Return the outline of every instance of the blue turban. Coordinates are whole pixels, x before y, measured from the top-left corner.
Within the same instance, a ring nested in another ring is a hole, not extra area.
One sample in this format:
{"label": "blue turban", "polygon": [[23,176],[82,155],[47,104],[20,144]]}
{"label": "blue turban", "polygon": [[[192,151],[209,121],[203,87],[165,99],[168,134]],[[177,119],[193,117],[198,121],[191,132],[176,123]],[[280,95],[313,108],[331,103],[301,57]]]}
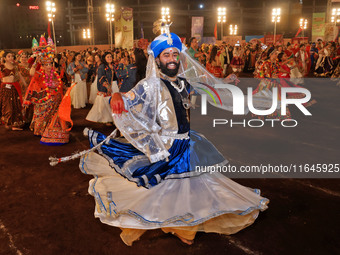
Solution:
{"label": "blue turban", "polygon": [[169,38],[167,34],[164,34],[160,35],[153,40],[150,46],[150,48],[153,52],[155,58],[159,56],[162,51],[168,48],[173,48],[171,47],[177,48],[181,53],[182,47],[182,43],[179,36],[173,33],[169,33],[171,34],[172,43],[170,45],[168,41],[170,39]]}

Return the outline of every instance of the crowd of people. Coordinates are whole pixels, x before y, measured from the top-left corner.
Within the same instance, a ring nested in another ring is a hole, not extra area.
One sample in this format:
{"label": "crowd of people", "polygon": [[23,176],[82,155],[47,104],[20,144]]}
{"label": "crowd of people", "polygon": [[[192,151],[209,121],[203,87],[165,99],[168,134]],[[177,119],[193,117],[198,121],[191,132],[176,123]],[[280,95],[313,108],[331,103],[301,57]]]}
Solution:
{"label": "crowd of people", "polygon": [[[147,58],[143,50],[138,48],[131,50],[116,49],[103,52],[96,48],[77,52],[65,50],[51,57],[47,57],[22,51],[17,52],[7,51],[2,52],[0,68],[1,86],[0,91],[0,114],[1,122],[7,129],[20,130],[29,126],[35,135],[44,136],[45,128],[50,125],[53,117],[58,110],[63,97],[70,85],[75,84],[69,92],[72,105],[74,109],[85,108],[87,103],[94,104],[87,118],[91,121],[107,123],[112,123],[111,111],[105,111],[104,105],[110,95],[115,91],[127,92],[140,80],[145,77]],[[65,138],[64,144],[69,140]]]}
{"label": "crowd of people", "polygon": [[285,69],[284,73],[288,73],[287,66],[290,69],[289,76],[299,81],[304,77],[330,77],[335,74],[335,70],[338,66],[339,62],[340,48],[339,43],[331,42],[324,42],[321,40],[315,43],[310,42],[297,44],[288,43],[285,45],[280,44],[275,46],[273,44],[265,45],[258,40],[254,39],[247,43],[240,44],[239,42],[234,45],[227,44],[223,41],[221,45],[202,44],[199,48],[197,38],[191,38],[188,45],[190,54],[210,71],[214,75],[221,78],[233,73],[242,73],[254,74],[254,77],[261,78],[263,74],[262,70],[264,61],[269,60],[272,53],[277,53],[276,62]]}
{"label": "crowd of people", "polygon": [[[0,97],[1,113],[1,120],[7,129],[22,130],[25,125],[29,125],[36,135],[42,135],[45,128],[37,127],[42,124],[37,119],[45,119],[45,113],[53,108],[55,113],[58,107],[43,105],[33,102],[29,103],[32,98],[32,90],[26,91],[31,83],[36,83],[35,73],[41,74],[40,70],[46,69],[53,74],[56,80],[60,79],[61,97],[74,82],[74,87],[70,92],[71,103],[74,109],[84,108],[87,103],[94,104],[86,118],[90,121],[112,124],[111,110],[107,107],[110,96],[117,91],[126,93],[145,77],[148,56],[147,51],[139,48],[129,50],[120,48],[103,51],[95,47],[78,52],[64,50],[55,55],[51,62],[51,69],[44,64],[42,58],[23,51],[15,53],[10,51],[2,52],[0,69],[1,77],[1,92]],[[339,43],[319,41],[315,43],[308,43],[280,45],[266,45],[255,39],[247,43],[231,45],[224,42],[218,45],[211,45],[203,44],[199,47],[197,39],[193,36],[187,43],[188,54],[202,65],[213,75],[218,78],[224,78],[231,74],[248,77],[263,78],[279,78],[286,83],[298,85],[303,83],[303,77],[331,77],[336,78],[340,76],[339,58],[340,52]],[[61,99],[48,100],[51,104],[60,105],[55,101],[61,101]],[[53,93],[49,93],[49,97],[54,97],[55,88]],[[41,95],[41,101],[45,95]]]}
{"label": "crowd of people", "polygon": [[[72,84],[76,84],[70,92],[71,103],[74,109],[84,108],[88,102],[93,105],[86,119],[90,121],[110,124],[112,122],[111,111],[107,106],[110,96],[117,91],[126,93],[145,77],[148,55],[146,49],[135,48],[130,50],[119,48],[103,51],[95,47],[78,52],[70,51],[65,49],[54,56],[51,60],[51,68],[45,65],[42,58],[23,51],[15,53],[10,51],[3,52],[0,65],[1,83],[0,105],[1,109],[1,120],[7,129],[22,130],[26,123],[36,135],[41,135],[45,128],[37,127],[42,124],[36,119],[45,118],[44,114],[53,108],[55,113],[58,107],[42,106],[36,102],[28,102],[33,99],[32,90],[26,91],[31,83],[36,83],[35,73],[42,74],[47,69],[55,79],[60,80],[60,86],[55,84],[50,86],[60,88],[60,98]],[[213,75],[218,78],[224,78],[231,74],[259,78],[276,78],[285,79],[285,83],[302,84],[304,77],[331,77],[336,78],[340,76],[339,58],[340,52],[339,43],[319,41],[315,43],[308,43],[280,45],[265,45],[258,40],[254,39],[247,43],[238,43],[231,45],[224,42],[218,45],[211,45],[203,44],[199,47],[197,39],[193,36],[188,42],[187,46],[189,55],[196,60]],[[59,105],[53,94],[57,89],[48,94],[54,100],[47,100],[52,104]],[[34,101],[43,100],[44,95],[39,95],[43,97]]]}
{"label": "crowd of people", "polygon": [[[116,126],[126,141],[114,139],[116,132],[107,137],[93,130],[86,130],[92,148],[99,148],[97,154],[91,149],[84,154],[80,153],[82,172],[96,176],[90,183],[89,191],[96,201],[95,216],[105,223],[122,229],[121,239],[130,246],[148,229],[161,229],[167,233],[172,233],[185,243],[192,244],[197,231],[233,234],[253,223],[261,211],[267,209],[268,199],[261,197],[259,191],[243,187],[219,173],[212,174],[195,171],[194,166],[224,166],[229,162],[204,136],[190,129],[189,109],[195,104],[190,101],[202,87],[211,88],[220,81],[227,82],[231,74],[235,76],[249,75],[261,80],[254,94],[276,87],[299,87],[305,77],[319,76],[324,77],[338,77],[340,72],[338,57],[339,45],[331,42],[325,43],[321,42],[296,45],[263,45],[257,39],[245,44],[198,45],[197,39],[193,37],[189,41],[186,50],[178,36],[169,31],[154,40],[147,51],[139,48],[129,50],[119,48],[103,51],[97,48],[75,52],[64,50],[56,54],[52,41],[41,38],[39,45],[33,43],[32,53],[6,51],[1,55],[0,72],[1,81],[0,94],[0,119],[5,128],[17,131],[29,126],[35,135],[41,136],[40,143],[48,145],[59,145],[67,143],[73,123],[70,117],[72,104],[74,109],[84,108],[88,103],[93,104],[87,116],[87,120]],[[278,111],[271,118],[291,118],[289,113],[282,117]],[[303,97],[299,94],[290,94],[289,97]],[[196,77],[191,71],[193,67],[197,73]],[[57,163],[64,160],[56,159]]]}

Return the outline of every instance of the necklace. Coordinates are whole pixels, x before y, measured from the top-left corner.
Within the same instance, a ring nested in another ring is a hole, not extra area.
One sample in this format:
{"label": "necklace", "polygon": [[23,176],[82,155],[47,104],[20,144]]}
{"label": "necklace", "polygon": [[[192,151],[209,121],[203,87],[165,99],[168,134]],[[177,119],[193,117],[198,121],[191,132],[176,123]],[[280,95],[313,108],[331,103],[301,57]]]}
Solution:
{"label": "necklace", "polygon": [[[186,89],[184,80],[176,80],[178,81],[178,85],[175,83],[171,81],[170,82],[170,83],[177,91],[181,98],[182,104],[184,108],[185,109],[187,110],[194,106],[190,102],[189,98],[189,94]],[[182,91],[185,91],[185,96],[182,95]]]}
{"label": "necklace", "polygon": [[[50,75],[46,75],[45,71],[42,72],[43,80],[42,82],[45,88],[46,96],[37,100],[34,101],[39,104],[44,103],[51,99],[51,93],[56,92],[58,92],[62,87],[62,82],[60,77],[56,71],[52,71]],[[58,85],[54,87],[53,84],[53,76],[55,76],[57,80]]]}
{"label": "necklace", "polygon": [[[173,81],[168,76],[161,72],[160,73],[163,77],[165,80],[169,81],[170,85],[177,91],[181,98],[183,108],[187,110],[194,107],[194,105],[190,102],[189,95],[188,91],[186,90],[185,81],[180,79],[176,78],[177,84]],[[182,94],[182,93],[184,90],[186,95],[185,98]]]}
{"label": "necklace", "polygon": [[182,92],[185,86],[184,83],[184,81],[180,81],[178,85],[172,81],[170,81],[170,84],[180,93]]}

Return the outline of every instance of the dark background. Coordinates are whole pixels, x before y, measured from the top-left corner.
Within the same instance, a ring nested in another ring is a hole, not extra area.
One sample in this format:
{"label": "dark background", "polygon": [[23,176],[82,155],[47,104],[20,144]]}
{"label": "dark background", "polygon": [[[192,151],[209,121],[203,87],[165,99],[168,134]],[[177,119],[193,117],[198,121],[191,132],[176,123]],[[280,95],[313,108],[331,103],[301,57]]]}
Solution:
{"label": "dark background", "polygon": [[[116,10],[121,6],[131,7],[134,11],[134,38],[138,40],[141,36],[141,28],[143,28],[145,37],[150,40],[154,38],[152,31],[153,22],[160,18],[161,7],[166,6],[170,8],[172,25],[171,30],[181,37],[189,38],[191,34],[191,16],[204,16],[204,37],[214,37],[214,28],[217,21],[217,8],[222,6],[227,8],[227,23],[224,23],[224,36],[229,34],[229,24],[238,24],[238,34],[243,36],[248,35],[261,35],[273,32],[274,27],[271,18],[272,8],[281,7],[282,11],[281,21],[277,26],[277,34],[283,34],[288,38],[294,37],[298,29],[300,17],[308,18],[309,24],[304,36],[311,36],[311,20],[313,12],[327,12],[327,0],[307,0],[301,1],[297,0],[279,1],[264,0],[256,1],[246,0],[232,1],[212,1],[204,0],[200,1],[180,0],[167,1],[157,0],[119,0],[114,2]],[[0,48],[31,48],[32,36],[37,36],[47,31],[47,18],[45,1],[31,0],[1,0],[0,9]],[[57,11],[55,21],[56,34],[58,45],[65,46],[71,44],[68,22],[70,18],[66,16],[68,13],[67,9],[69,5],[84,8],[72,11],[72,19],[78,22],[75,28],[79,30],[75,44],[80,45],[89,43],[82,39],[80,30],[89,27],[87,17],[87,0],[55,0]],[[108,44],[108,25],[105,18],[105,0],[93,0],[94,12],[95,44]],[[29,5],[38,5],[40,10],[29,10]],[[204,8],[200,9],[199,4],[204,4]],[[218,24],[218,33],[220,33],[220,24]],[[19,8],[15,5],[19,3]],[[332,7],[336,7],[336,2]]]}

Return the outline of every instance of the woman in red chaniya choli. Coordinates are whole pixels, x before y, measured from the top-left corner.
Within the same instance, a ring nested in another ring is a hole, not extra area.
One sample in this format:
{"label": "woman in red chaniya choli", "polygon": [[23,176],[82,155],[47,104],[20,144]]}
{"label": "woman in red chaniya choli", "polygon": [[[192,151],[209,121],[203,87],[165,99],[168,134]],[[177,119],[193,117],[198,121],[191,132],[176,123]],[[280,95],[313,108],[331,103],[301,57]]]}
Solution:
{"label": "woman in red chaniya choli", "polygon": [[[278,90],[278,102],[282,101],[281,100],[281,85],[279,81],[280,71],[280,65],[278,62],[278,51],[273,51],[270,55],[269,60],[264,60],[262,64],[258,68],[258,78],[260,79],[260,83],[257,88],[253,91],[253,95],[258,94],[265,93],[272,90],[275,86]],[[262,117],[263,116],[256,116],[262,119],[264,117],[270,119],[274,118],[275,119],[290,119],[291,117],[290,111],[287,106],[286,111],[286,115],[281,115],[281,109],[276,109],[275,113]]]}
{"label": "woman in red chaniya choli", "polygon": [[223,78],[223,69],[222,69],[218,54],[218,47],[216,46],[214,46],[211,51],[210,56],[210,58],[206,65],[206,69],[217,78]]}
{"label": "woman in red chaniya choli", "polygon": [[240,49],[239,45],[235,45],[235,47],[233,53],[233,58],[231,62],[231,66],[234,73],[238,73],[242,71],[244,66],[244,62],[242,58],[243,54],[242,50]]}
{"label": "woman in red chaniya choli", "polygon": [[[271,53],[269,60],[264,61],[262,65],[259,68],[259,77],[261,81],[259,85],[253,94],[261,93],[263,91],[270,91],[275,86],[278,90],[278,102],[282,101],[281,100],[281,87],[290,87],[303,88],[290,82],[290,69],[287,64],[290,61],[285,53],[279,53],[275,51]],[[267,118],[271,118],[283,120],[286,119],[291,119],[291,114],[287,105],[286,107],[286,115],[281,115],[281,109],[277,109],[274,113],[264,117]],[[301,93],[288,93],[288,98],[303,98],[306,96]],[[311,101],[302,105],[307,107],[315,103],[315,100],[311,100]]]}
{"label": "woman in red chaniya choli", "polygon": [[[278,59],[280,68],[278,74],[279,79],[280,83],[280,88],[283,87],[289,87],[304,88],[301,86],[297,85],[290,81],[290,72],[291,70],[288,64],[291,60],[292,59],[289,59],[286,53],[281,53],[279,54],[278,55]],[[289,99],[296,98],[304,98],[306,94],[300,93],[288,93],[288,94],[287,98],[291,98]],[[313,99],[307,103],[302,104],[306,107],[310,106],[316,103],[316,99]]]}
{"label": "woman in red chaniya choli", "polygon": [[[52,66],[52,62],[45,62],[40,70],[35,72],[34,76],[27,90],[24,105],[34,104],[34,113],[30,128],[30,129],[34,131],[34,135],[42,136],[40,143],[48,145],[59,145],[68,143],[69,139],[69,128],[65,120],[60,118],[60,107],[63,97],[63,84],[59,76]],[[70,101],[67,110],[70,114]]]}
{"label": "woman in red chaniya choli", "polygon": [[14,53],[10,52],[5,52],[3,56],[6,63],[0,65],[0,76],[1,80],[0,91],[0,122],[4,123],[7,129],[11,128],[13,130],[21,130],[24,123],[22,112],[22,95],[20,86],[19,81],[25,83],[24,78],[19,74],[18,68],[15,64],[14,59]]}

